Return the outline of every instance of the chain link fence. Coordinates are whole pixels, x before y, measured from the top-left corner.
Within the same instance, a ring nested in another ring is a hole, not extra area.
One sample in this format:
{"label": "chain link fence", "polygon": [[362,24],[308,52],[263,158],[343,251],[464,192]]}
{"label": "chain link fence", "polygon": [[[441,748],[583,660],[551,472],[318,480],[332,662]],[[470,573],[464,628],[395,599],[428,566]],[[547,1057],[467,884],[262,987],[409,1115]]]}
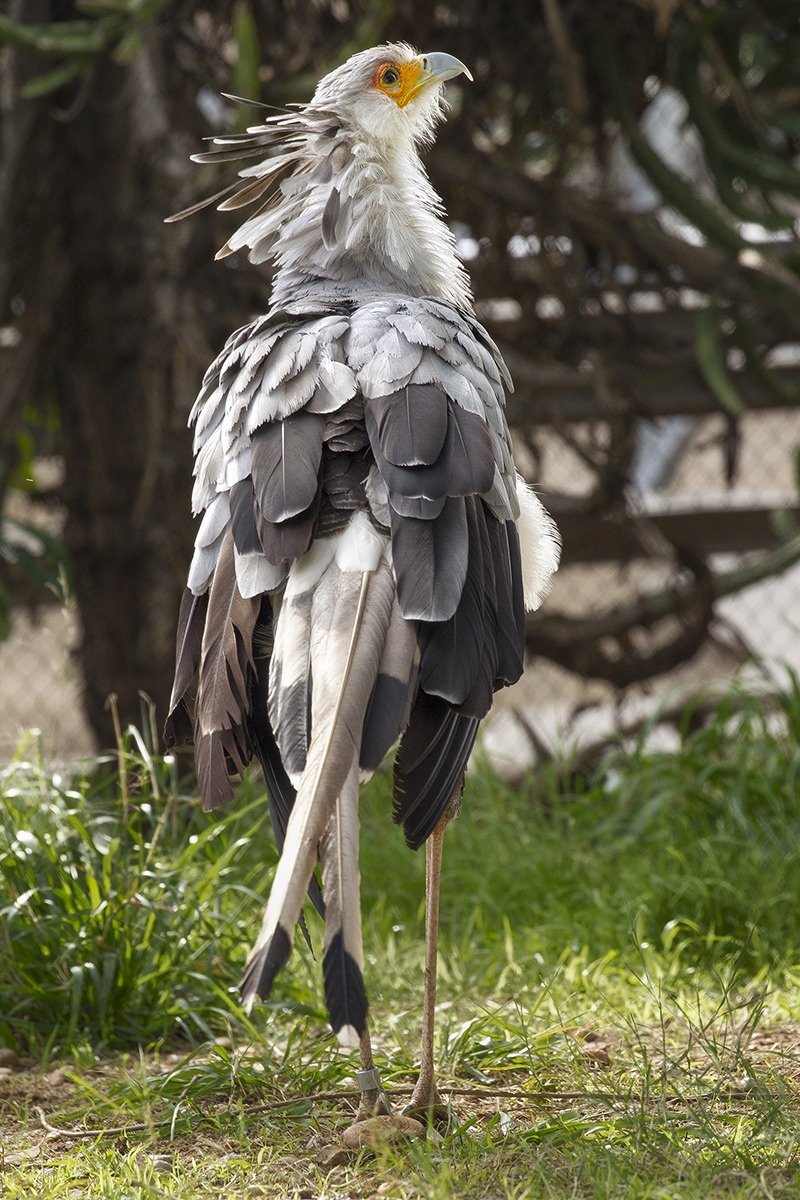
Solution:
{"label": "chain link fence", "polygon": [[[718,600],[706,643],[690,661],[661,677],[620,690],[601,680],[584,678],[538,658],[519,685],[498,697],[497,714],[486,735],[488,748],[516,760],[530,756],[530,733],[514,714],[521,709],[553,750],[601,733],[638,712],[644,712],[679,687],[697,688],[731,677],[751,655],[764,658],[761,671],[778,673],[784,662],[800,672],[800,564]],[[777,524],[796,503],[795,450],[800,444],[800,410],[790,408],[745,414],[733,427],[726,416],[676,417],[638,424],[629,505],[646,514],[684,514],[689,521],[702,519],[703,511],[728,512],[732,532],[754,512],[771,511]],[[59,761],[85,758],[96,749],[82,709],[80,677],[72,655],[81,633],[78,614],[71,607],[45,599],[35,608],[18,607],[13,611],[10,636],[0,644],[0,760],[8,762],[29,730],[38,730],[46,755]],[[627,563],[569,561],[567,555],[544,611],[578,617],[599,612],[666,585],[675,568],[666,559],[641,557]],[[591,485],[591,474],[580,461],[581,439],[598,437],[598,427],[573,427],[566,440],[548,426],[537,430],[536,481],[543,490],[580,497]],[[38,511],[15,496],[10,502],[14,515],[45,521],[50,532],[58,532],[60,517],[55,510]],[[751,554],[713,554],[709,560],[715,570],[727,571],[758,556]]]}

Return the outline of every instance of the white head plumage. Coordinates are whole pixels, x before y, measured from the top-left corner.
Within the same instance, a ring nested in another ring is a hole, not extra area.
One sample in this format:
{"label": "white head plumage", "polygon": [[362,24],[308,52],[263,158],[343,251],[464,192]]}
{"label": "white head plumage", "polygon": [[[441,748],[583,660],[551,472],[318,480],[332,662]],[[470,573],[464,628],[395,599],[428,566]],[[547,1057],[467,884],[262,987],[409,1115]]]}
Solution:
{"label": "white head plumage", "polygon": [[278,268],[273,286],[274,303],[306,294],[310,300],[362,299],[373,292],[436,296],[470,309],[471,295],[468,277],[457,255],[454,238],[443,218],[441,203],[430,184],[418,154],[418,147],[431,141],[445,110],[441,87],[446,80],[470,71],[457,59],[445,53],[420,54],[404,43],[379,46],[356,55],[321,80],[309,104],[268,119],[245,134],[213,139],[219,150],[194,156],[200,162],[253,156],[260,160],[240,171],[240,180],[208,203],[224,198],[219,209],[228,210],[261,200],[259,207],[231,238],[218,256],[246,248],[253,263],[274,259]]}

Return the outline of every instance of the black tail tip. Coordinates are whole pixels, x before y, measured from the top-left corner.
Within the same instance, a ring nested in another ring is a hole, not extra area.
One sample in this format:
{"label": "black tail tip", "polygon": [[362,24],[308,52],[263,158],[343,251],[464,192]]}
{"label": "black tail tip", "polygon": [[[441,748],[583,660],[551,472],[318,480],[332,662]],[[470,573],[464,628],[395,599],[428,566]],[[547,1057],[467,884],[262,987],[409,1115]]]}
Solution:
{"label": "black tail tip", "polygon": [[291,940],[288,934],[282,927],[278,926],[268,944],[263,948],[252,954],[246,966],[240,986],[240,998],[249,1012],[256,998],[267,999],[270,993],[277,974],[287,961],[291,950]]}
{"label": "black tail tip", "polygon": [[354,958],[344,947],[342,935],[340,931],[333,937],[324,954],[323,965],[325,996],[331,1027],[341,1045],[349,1049],[356,1049],[367,1028],[368,1001],[361,970]]}

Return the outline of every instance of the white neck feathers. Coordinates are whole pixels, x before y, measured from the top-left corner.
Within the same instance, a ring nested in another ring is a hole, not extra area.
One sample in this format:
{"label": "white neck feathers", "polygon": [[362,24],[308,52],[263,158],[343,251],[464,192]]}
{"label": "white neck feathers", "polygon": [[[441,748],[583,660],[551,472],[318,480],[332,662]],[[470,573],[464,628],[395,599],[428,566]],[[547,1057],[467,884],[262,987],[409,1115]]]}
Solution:
{"label": "white neck feathers", "polygon": [[377,288],[417,296],[436,296],[471,310],[471,293],[467,274],[457,256],[454,237],[442,218],[441,202],[431,186],[415,148],[410,141],[390,149],[347,133],[327,113],[311,116],[308,109],[301,117],[278,118],[288,136],[276,157],[269,158],[240,172],[244,177],[265,183],[291,166],[295,169],[281,181],[271,200],[235,233],[225,250],[249,248],[251,262],[275,259],[277,270],[273,284],[273,302],[278,305],[317,295],[338,299],[359,299]]}

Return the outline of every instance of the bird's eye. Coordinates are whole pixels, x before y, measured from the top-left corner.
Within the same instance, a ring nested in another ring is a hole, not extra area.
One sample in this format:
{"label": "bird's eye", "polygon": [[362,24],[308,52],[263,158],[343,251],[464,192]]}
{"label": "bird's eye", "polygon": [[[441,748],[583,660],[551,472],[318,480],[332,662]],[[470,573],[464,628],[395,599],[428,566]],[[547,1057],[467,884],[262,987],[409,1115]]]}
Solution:
{"label": "bird's eye", "polygon": [[380,79],[382,85],[389,88],[396,86],[400,80],[399,72],[394,67],[386,67],[382,73]]}

